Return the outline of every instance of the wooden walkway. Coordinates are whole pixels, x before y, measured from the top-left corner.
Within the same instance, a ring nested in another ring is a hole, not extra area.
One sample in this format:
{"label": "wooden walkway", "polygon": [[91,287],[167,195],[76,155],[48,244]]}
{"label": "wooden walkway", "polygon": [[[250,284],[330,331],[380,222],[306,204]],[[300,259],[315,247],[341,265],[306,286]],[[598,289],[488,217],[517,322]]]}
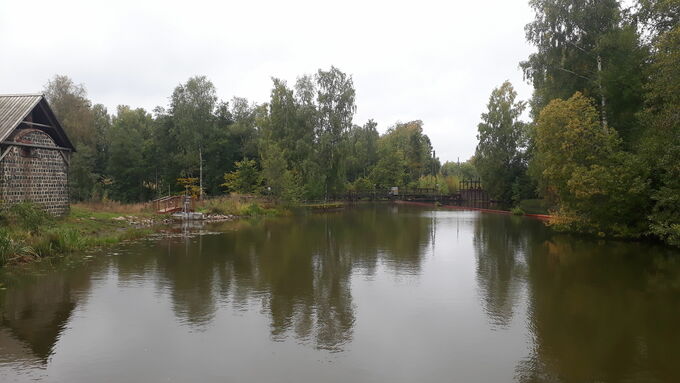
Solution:
{"label": "wooden walkway", "polygon": [[154,205],[154,210],[159,214],[169,214],[184,211],[185,205],[188,211],[191,212],[194,210],[194,199],[189,196],[180,195],[178,196],[168,196],[157,199],[153,201]]}

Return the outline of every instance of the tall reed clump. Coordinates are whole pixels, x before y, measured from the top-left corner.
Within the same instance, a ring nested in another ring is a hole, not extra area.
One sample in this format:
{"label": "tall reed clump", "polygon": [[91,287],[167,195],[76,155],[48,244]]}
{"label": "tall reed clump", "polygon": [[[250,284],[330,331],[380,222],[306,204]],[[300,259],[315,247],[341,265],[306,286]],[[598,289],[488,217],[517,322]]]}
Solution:
{"label": "tall reed clump", "polygon": [[34,249],[21,240],[14,239],[10,233],[6,228],[0,228],[0,266],[5,264],[17,258],[29,256],[36,256]]}
{"label": "tall reed clump", "polygon": [[87,247],[87,241],[77,230],[70,228],[55,228],[45,232],[42,236],[40,240],[36,242],[34,246],[36,254],[42,257],[57,254],[69,254],[75,251],[82,250]]}

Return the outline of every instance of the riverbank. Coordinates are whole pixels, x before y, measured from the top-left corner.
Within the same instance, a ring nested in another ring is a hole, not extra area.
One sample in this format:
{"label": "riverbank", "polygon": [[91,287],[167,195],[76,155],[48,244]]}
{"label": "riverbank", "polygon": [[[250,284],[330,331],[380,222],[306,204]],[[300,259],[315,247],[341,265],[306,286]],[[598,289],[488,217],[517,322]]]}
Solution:
{"label": "riverbank", "polygon": [[[95,248],[115,245],[121,242],[140,238],[166,230],[174,221],[170,215],[157,215],[150,204],[123,204],[114,202],[74,203],[66,217],[52,218],[31,204],[20,204],[0,213],[0,266],[25,264],[48,258],[58,257]],[[284,205],[262,198],[244,195],[234,195],[208,199],[196,203],[195,210],[205,214],[204,222],[226,221],[247,217],[293,215],[293,211],[304,210],[312,212],[324,212],[339,211],[345,208],[345,203],[339,202]],[[466,208],[445,205],[440,207],[451,209],[475,210],[503,214],[513,214],[509,211],[474,208]],[[549,220],[551,216],[540,214],[526,214],[526,216],[543,220]],[[427,206],[436,206],[430,203],[399,201],[396,203]]]}
{"label": "riverbank", "polygon": [[142,204],[126,205],[113,203],[87,204],[72,204],[68,215],[57,218],[51,217],[32,204],[25,203],[16,205],[2,213],[0,229],[0,266],[22,264],[32,262],[49,257],[67,255],[71,253],[97,247],[107,246],[148,235],[155,231],[154,227],[164,223],[169,217],[156,216],[151,212],[146,210]]}
{"label": "riverbank", "polygon": [[[0,212],[0,267],[30,263],[44,259],[63,256],[90,249],[114,245],[124,241],[138,239],[167,229],[174,221],[170,215],[160,215],[155,213],[150,204],[124,204],[113,202],[96,202],[72,204],[68,215],[56,218],[49,215],[30,203],[19,204]],[[205,214],[205,222],[227,221],[245,217],[286,215],[290,210],[262,199],[245,196],[225,196],[196,203],[196,210]]]}

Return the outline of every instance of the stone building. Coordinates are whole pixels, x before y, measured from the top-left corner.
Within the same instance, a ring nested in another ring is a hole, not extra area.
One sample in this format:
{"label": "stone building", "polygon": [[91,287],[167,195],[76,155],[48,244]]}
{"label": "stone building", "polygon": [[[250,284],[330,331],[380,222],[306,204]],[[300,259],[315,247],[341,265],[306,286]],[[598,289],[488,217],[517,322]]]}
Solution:
{"label": "stone building", "polygon": [[0,208],[20,202],[29,201],[41,205],[50,213],[56,215],[65,214],[69,208],[68,176],[70,156],[75,149],[62,128],[43,95],[37,94],[23,94],[19,95],[0,95]]}

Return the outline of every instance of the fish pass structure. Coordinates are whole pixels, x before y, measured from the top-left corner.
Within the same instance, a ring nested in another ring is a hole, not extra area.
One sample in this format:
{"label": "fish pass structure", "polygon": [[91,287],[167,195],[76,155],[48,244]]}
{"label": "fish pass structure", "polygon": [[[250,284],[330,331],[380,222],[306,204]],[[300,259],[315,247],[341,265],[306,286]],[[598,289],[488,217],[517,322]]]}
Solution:
{"label": "fish pass structure", "polygon": [[44,96],[40,94],[16,94],[12,95],[0,95],[0,208],[21,202],[34,202],[53,215],[64,215],[69,209],[68,175],[71,153],[75,152],[75,148],[62,128]]}

